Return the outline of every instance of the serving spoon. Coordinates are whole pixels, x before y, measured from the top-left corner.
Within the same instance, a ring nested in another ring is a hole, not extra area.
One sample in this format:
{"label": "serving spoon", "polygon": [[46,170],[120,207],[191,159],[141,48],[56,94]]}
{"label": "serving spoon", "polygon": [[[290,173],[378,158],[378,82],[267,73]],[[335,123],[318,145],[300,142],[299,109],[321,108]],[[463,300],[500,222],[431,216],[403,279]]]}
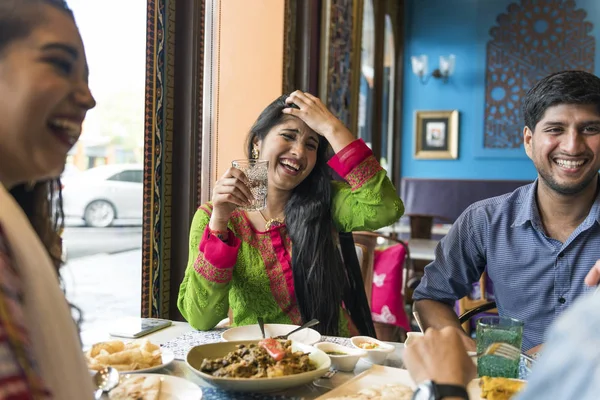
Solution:
{"label": "serving spoon", "polygon": [[262,317],[257,317],[257,321],[262,334],[262,337],[263,339],[266,338],[264,328],[264,321]]}
{"label": "serving spoon", "polygon": [[95,391],[94,398],[98,400],[101,398],[104,392],[108,392],[116,387],[119,383],[120,379],[120,375],[117,369],[110,367],[105,367],[96,372],[93,378],[93,382],[97,390]]}
{"label": "serving spoon", "polygon": [[316,325],[320,322],[316,319],[312,319],[301,326],[295,329],[284,335],[281,335],[274,338],[279,339],[286,339],[291,335],[299,331]]}

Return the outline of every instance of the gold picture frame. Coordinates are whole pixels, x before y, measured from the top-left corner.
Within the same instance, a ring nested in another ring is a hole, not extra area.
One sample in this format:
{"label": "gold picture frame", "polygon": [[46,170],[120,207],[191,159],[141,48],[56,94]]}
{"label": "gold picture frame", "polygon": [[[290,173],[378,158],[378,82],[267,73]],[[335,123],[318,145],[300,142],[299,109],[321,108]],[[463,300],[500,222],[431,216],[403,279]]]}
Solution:
{"label": "gold picture frame", "polygon": [[450,110],[448,111],[417,111],[415,117],[415,146],[414,159],[458,159],[458,134],[459,114],[458,110]]}

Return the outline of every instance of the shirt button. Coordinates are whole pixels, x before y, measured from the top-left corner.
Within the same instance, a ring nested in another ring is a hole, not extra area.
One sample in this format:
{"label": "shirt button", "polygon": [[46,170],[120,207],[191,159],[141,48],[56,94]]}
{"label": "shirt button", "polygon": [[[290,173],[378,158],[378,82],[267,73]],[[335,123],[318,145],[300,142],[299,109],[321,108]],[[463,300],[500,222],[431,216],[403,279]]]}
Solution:
{"label": "shirt button", "polygon": [[564,256],[564,252],[560,252],[558,255],[559,258],[562,258]]}
{"label": "shirt button", "polygon": [[563,297],[560,297],[558,300],[558,301],[560,304],[564,304],[566,301],[567,300]]}

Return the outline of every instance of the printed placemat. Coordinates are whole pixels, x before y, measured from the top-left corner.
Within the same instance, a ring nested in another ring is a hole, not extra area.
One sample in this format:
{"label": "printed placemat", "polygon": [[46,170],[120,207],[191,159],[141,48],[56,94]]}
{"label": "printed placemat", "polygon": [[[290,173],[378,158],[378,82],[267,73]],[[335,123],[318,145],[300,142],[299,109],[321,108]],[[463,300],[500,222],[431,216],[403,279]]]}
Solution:
{"label": "printed placemat", "polygon": [[[214,343],[222,341],[221,334],[227,329],[221,328],[223,329],[214,329],[210,331],[191,331],[162,344],[161,347],[171,349],[175,355],[175,358],[179,360],[185,360],[186,355],[192,347],[203,344]],[[348,338],[326,336],[322,336],[322,341],[331,342],[346,346],[351,346],[350,339]]]}

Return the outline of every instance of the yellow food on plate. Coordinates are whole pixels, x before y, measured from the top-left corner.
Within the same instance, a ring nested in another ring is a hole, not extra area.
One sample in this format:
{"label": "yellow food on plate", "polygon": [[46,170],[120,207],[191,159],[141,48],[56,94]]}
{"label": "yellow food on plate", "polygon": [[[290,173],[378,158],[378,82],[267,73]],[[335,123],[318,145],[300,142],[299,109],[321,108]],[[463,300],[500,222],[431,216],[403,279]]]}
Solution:
{"label": "yellow food on plate", "polygon": [[413,391],[410,387],[400,384],[385,384],[387,385],[376,386],[358,391],[356,394],[346,395],[328,399],[329,400],[412,400]]}
{"label": "yellow food on plate", "polygon": [[480,381],[481,391],[481,397],[490,400],[509,400],[525,387],[525,382],[518,380],[499,377],[493,377],[483,376]]}
{"label": "yellow food on plate", "polygon": [[159,376],[150,376],[131,375],[122,379],[118,386],[109,392],[109,399],[114,400],[158,400],[159,398],[162,381]]}
{"label": "yellow food on plate", "polygon": [[140,370],[162,365],[162,357],[160,347],[151,343],[147,339],[143,339],[127,343],[118,340],[94,344],[85,354],[89,368],[96,371],[108,366],[116,368],[119,372]]}

